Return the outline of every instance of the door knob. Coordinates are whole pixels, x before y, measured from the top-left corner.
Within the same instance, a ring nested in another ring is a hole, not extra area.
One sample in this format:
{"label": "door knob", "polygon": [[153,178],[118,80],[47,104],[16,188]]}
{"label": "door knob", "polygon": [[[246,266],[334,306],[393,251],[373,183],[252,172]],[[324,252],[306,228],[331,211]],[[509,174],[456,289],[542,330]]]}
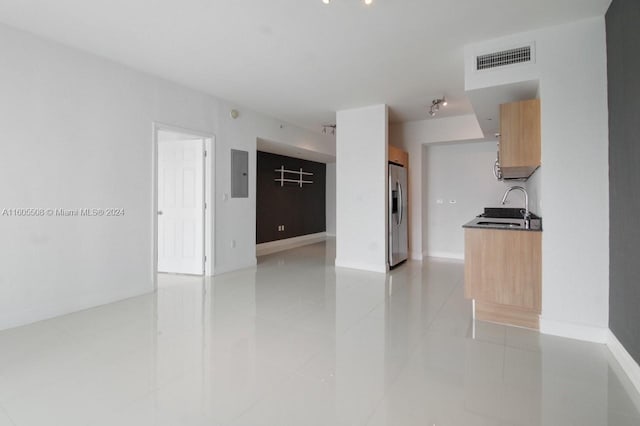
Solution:
{"label": "door knob", "polygon": [[163,211],[160,210],[156,213],[159,215],[163,215]]}

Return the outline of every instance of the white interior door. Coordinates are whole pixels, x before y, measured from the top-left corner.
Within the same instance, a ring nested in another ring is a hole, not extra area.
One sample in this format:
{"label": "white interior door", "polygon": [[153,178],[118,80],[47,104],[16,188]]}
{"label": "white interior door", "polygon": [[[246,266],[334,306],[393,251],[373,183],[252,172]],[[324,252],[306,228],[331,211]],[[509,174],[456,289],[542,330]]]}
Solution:
{"label": "white interior door", "polygon": [[158,272],[194,274],[203,274],[204,262],[204,234],[203,230],[204,220],[203,180],[203,139],[191,140],[172,137],[163,138],[160,134],[158,140]]}

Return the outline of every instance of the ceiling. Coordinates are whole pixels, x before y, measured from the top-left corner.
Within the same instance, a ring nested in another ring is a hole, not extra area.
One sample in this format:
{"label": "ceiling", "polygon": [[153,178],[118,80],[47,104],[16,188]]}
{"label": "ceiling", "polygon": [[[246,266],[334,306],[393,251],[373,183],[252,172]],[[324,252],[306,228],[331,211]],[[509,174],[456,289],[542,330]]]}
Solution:
{"label": "ceiling", "polygon": [[479,125],[486,139],[492,139],[496,137],[496,133],[500,133],[500,105],[507,103],[536,98],[538,94],[539,85],[537,81],[525,81],[516,83],[473,90],[467,92]]}
{"label": "ceiling", "polygon": [[320,124],[335,122],[335,110],[380,103],[389,104],[392,123],[425,119],[432,99],[446,95],[450,104],[437,117],[466,114],[473,111],[464,91],[463,45],[469,43],[604,14],[611,0],[373,0],[372,6],[365,6],[361,0],[334,0],[327,6],[319,0],[144,0],[2,0],[0,4],[0,22],[26,30],[172,80],[288,122],[320,132]]}
{"label": "ceiling", "polygon": [[301,148],[290,144],[285,144],[272,141],[261,138],[257,138],[257,150],[290,157],[323,163],[332,163],[336,161],[335,156]]}

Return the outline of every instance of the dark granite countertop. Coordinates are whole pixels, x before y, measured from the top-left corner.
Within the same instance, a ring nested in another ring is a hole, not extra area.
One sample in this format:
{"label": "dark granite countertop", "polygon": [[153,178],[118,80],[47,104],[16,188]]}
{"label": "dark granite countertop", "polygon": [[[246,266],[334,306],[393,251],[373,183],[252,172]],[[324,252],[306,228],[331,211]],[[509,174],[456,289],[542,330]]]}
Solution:
{"label": "dark granite countertop", "polygon": [[510,208],[485,208],[485,211],[469,222],[463,225],[463,228],[492,229],[507,230],[515,230],[533,232],[542,232],[542,219],[538,216],[534,214],[530,214],[530,223],[528,229],[525,225],[524,214],[524,209]]}

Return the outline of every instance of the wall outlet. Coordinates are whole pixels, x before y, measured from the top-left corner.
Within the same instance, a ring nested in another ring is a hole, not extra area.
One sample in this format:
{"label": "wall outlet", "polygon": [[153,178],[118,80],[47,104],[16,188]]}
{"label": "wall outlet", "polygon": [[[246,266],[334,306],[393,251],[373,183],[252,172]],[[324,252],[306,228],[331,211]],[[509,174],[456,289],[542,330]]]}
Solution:
{"label": "wall outlet", "polygon": [[285,225],[278,225],[277,228],[278,231],[281,232],[279,231],[284,231],[285,229]]}

